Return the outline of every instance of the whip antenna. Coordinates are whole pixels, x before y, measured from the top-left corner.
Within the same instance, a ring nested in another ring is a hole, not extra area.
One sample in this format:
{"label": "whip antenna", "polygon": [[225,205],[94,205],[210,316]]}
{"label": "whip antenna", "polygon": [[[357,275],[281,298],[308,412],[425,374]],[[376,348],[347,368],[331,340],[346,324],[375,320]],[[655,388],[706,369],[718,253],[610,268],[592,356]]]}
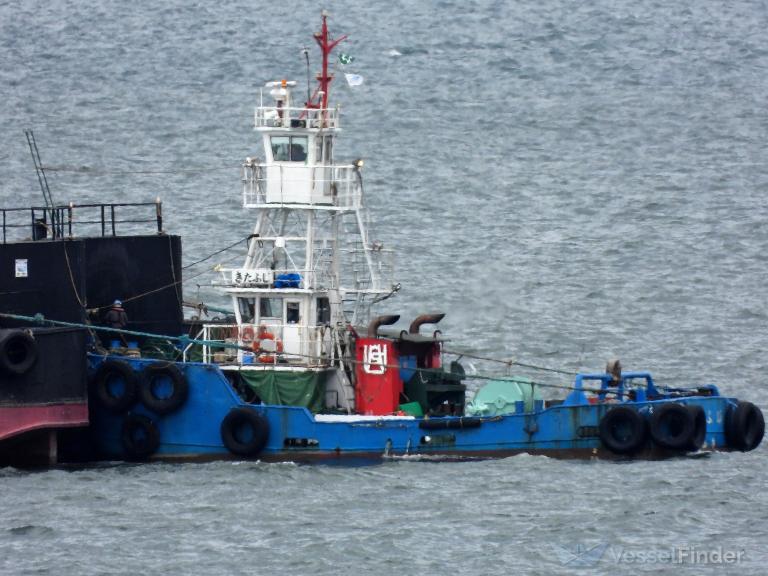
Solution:
{"label": "whip antenna", "polygon": [[302,54],[305,56],[306,62],[307,87],[307,103],[311,102],[311,86],[310,88],[311,80],[310,72],[309,51],[305,46],[302,50]]}

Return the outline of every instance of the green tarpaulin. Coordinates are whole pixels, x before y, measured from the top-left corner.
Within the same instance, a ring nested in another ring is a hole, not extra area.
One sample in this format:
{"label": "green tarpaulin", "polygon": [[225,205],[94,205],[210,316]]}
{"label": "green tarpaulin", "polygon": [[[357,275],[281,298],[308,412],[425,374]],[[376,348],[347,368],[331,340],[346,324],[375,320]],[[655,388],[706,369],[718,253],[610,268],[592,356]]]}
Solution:
{"label": "green tarpaulin", "polygon": [[254,390],[265,404],[297,406],[303,406],[315,413],[321,411],[324,407],[325,385],[325,373],[311,372],[294,372],[252,371],[244,370],[240,372],[243,383]]}

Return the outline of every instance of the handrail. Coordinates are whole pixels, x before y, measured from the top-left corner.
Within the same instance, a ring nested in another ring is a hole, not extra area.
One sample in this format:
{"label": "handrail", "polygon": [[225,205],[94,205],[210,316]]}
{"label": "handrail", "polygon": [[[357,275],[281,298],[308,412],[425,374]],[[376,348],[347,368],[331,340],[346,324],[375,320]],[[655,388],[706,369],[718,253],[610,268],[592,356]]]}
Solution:
{"label": "handrail", "polygon": [[284,163],[260,163],[251,161],[243,165],[243,206],[247,208],[268,204],[305,204],[313,206],[332,206],[344,209],[360,208],[362,201],[362,191],[359,179],[355,175],[358,168],[351,164],[308,165],[303,163],[288,164]]}
{"label": "handrail", "polygon": [[[298,344],[302,352],[287,350],[279,352],[264,351],[260,353],[271,355],[273,363],[278,364],[285,359],[302,362],[308,365],[316,365],[326,363],[330,357],[330,349],[323,349],[331,346],[330,340],[325,347],[323,338],[328,328],[323,326],[296,324],[270,323],[267,319],[257,324],[252,323],[234,324],[203,324],[203,342],[219,342],[219,346],[231,342],[233,346],[225,346],[238,350],[237,359],[239,363],[243,363],[244,352],[248,355],[259,355],[252,347],[253,340],[258,340],[259,329],[263,327],[271,334],[270,340],[284,340],[285,328],[299,328],[299,340],[292,340],[293,344]],[[209,346],[203,344],[203,361],[208,362],[214,360]],[[212,332],[216,330],[222,330],[226,335],[218,334],[224,338],[215,338]]]}
{"label": "handrail", "polygon": [[254,118],[255,128],[289,128],[330,129],[339,128],[340,112],[338,108],[279,107],[274,105],[255,107]]}
{"label": "handrail", "polygon": [[[30,239],[34,240],[70,238],[74,235],[76,226],[100,225],[100,236],[117,236],[117,224],[134,224],[155,223],[158,235],[163,233],[162,203],[159,199],[154,202],[138,202],[71,204],[54,206],[37,206],[18,208],[0,208],[2,216],[2,242],[7,243],[10,230],[30,227]],[[154,216],[147,218],[130,217],[123,219],[117,219],[117,208],[140,208],[142,207],[154,207]],[[87,212],[84,220],[79,218],[81,211]],[[98,215],[88,217],[95,211]],[[18,218],[14,216],[27,214]]]}
{"label": "handrail", "polygon": [[164,335],[162,334],[131,330],[88,324],[56,320],[49,319],[39,312],[33,316],[24,315],[0,312],[0,318],[4,318],[23,321],[43,326],[44,325],[78,328],[87,330],[141,337],[160,338],[179,343],[186,347],[191,344],[224,348],[249,350],[249,348],[241,346],[235,343],[228,343],[224,340],[208,340],[196,338],[191,338],[185,335],[179,336]]}

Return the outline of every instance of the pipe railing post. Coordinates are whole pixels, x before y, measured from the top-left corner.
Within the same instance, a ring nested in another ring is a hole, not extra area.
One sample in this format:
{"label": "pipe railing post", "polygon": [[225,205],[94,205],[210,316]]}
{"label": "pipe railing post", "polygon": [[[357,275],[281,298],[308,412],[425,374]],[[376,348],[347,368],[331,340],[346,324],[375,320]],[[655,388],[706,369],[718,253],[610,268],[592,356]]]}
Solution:
{"label": "pipe railing post", "polygon": [[162,204],[159,197],[155,201],[156,208],[157,230],[158,234],[162,234],[163,230]]}

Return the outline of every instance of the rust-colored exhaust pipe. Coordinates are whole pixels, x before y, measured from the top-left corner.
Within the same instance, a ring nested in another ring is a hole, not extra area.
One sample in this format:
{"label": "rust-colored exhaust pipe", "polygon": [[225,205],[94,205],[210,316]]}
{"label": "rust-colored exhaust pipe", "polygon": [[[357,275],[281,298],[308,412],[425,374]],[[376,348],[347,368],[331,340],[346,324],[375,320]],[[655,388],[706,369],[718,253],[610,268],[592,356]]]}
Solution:
{"label": "rust-colored exhaust pipe", "polygon": [[368,327],[368,337],[373,338],[377,337],[378,328],[382,325],[391,325],[396,323],[400,319],[400,315],[384,315],[375,317],[369,324]]}
{"label": "rust-colored exhaust pipe", "polygon": [[418,334],[420,329],[421,325],[426,324],[437,324],[444,318],[445,314],[443,313],[438,313],[434,314],[424,314],[420,315],[416,318],[412,322],[409,327],[409,334]]}

